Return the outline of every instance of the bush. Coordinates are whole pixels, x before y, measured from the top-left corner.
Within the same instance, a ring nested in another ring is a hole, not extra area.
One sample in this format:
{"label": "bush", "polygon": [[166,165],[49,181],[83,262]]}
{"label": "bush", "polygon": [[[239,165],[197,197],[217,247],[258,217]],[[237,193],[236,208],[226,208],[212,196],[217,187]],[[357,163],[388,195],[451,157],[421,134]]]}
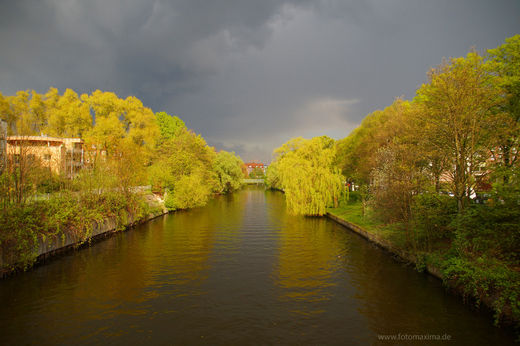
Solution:
{"label": "bush", "polygon": [[414,196],[412,204],[412,211],[414,226],[419,233],[425,235],[427,239],[439,239],[451,237],[453,229],[449,226],[456,216],[457,214],[457,202],[453,197],[432,193],[425,193]]}
{"label": "bush", "polygon": [[40,231],[45,228],[44,216],[45,206],[41,201],[28,206],[14,207],[8,208],[0,214],[0,247],[2,251],[3,263],[8,265],[19,264],[25,269],[32,265],[37,255],[38,247],[38,236]]}
{"label": "bush", "polygon": [[468,207],[466,211],[458,216],[453,223],[456,228],[456,237],[454,245],[458,252],[464,255],[478,255],[484,253],[489,254],[497,258],[516,264],[520,262],[520,225],[520,206],[515,203],[488,203],[486,204],[473,204]]}
{"label": "bush", "polygon": [[474,297],[478,306],[484,297],[494,297],[493,308],[495,312],[495,323],[498,323],[501,316],[505,308],[510,309],[513,318],[520,322],[520,286],[517,285],[520,280],[520,273],[511,270],[505,265],[488,256],[483,256],[471,261],[460,257],[451,257],[444,262],[443,267],[443,274],[446,282],[451,282],[457,287],[462,287],[464,295]]}
{"label": "bush", "polygon": [[64,239],[67,234],[73,236],[78,242],[82,243],[91,237],[94,222],[98,222],[107,217],[117,217],[117,223],[116,228],[123,229],[128,222],[128,214],[132,213],[136,221],[145,217],[150,211],[148,204],[139,196],[135,194],[126,194],[116,191],[110,191],[100,194],[93,193],[89,194],[80,194],[65,191],[53,196],[49,200],[37,201],[27,205],[13,205],[0,211],[0,244],[3,262],[11,266],[21,265],[24,269],[32,265],[38,254],[38,238],[59,237]]}
{"label": "bush", "polygon": [[37,189],[38,193],[49,193],[56,192],[63,188],[64,182],[59,176],[53,175],[41,180],[38,184]]}
{"label": "bush", "polygon": [[361,201],[362,199],[362,197],[359,191],[349,191],[351,192],[347,192],[346,194],[348,201],[348,203],[356,203]]}
{"label": "bush", "polygon": [[207,185],[200,174],[194,172],[194,174],[183,176],[176,182],[173,190],[169,189],[165,198],[165,207],[170,210],[185,209],[204,206],[211,196],[211,187]]}

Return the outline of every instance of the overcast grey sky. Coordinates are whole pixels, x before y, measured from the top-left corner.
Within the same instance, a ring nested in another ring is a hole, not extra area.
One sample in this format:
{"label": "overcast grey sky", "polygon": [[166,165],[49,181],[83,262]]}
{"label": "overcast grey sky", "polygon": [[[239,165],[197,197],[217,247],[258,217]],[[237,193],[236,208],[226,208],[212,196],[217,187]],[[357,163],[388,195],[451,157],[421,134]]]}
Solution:
{"label": "overcast grey sky", "polygon": [[32,89],[43,93],[52,85],[61,91],[71,88],[80,93],[89,93],[97,89],[114,92],[121,97],[135,95],[155,111],[163,111],[180,116],[190,128],[203,135],[212,146],[238,152],[244,160],[270,160],[271,151],[292,137],[326,135],[336,138],[346,137],[367,113],[388,105],[398,96],[413,97],[416,88],[425,81],[427,69],[440,63],[443,57],[462,56],[473,46],[482,51],[500,45],[505,38],[520,33],[520,0],[315,0],[171,0],[33,0],[0,1],[0,92],[10,95],[21,89]]}

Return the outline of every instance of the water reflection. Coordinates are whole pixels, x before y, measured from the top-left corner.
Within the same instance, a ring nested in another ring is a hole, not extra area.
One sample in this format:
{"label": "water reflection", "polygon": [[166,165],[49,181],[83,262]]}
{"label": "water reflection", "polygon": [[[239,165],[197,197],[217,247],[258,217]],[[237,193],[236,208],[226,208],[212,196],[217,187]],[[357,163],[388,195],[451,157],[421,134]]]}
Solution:
{"label": "water reflection", "polygon": [[311,219],[293,216],[286,216],[281,229],[279,241],[279,263],[277,267],[278,283],[284,290],[282,298],[301,302],[301,306],[310,310],[299,310],[303,314],[324,312],[322,308],[316,308],[320,305],[306,303],[330,300],[332,293],[329,287],[334,286],[333,273],[337,268],[338,246],[327,236],[326,223],[322,220],[314,218]]}
{"label": "water reflection", "polygon": [[271,344],[354,344],[377,343],[377,334],[416,333],[450,333],[456,340],[476,344],[495,342],[504,344],[512,341],[512,336],[491,326],[487,316],[472,312],[455,297],[445,294],[439,283],[393,261],[387,254],[327,219],[306,218],[287,215],[282,194],[252,187],[230,196],[220,196],[203,208],[171,214],[50,262],[31,271],[0,282],[0,344],[84,344],[101,343],[124,344],[193,344],[206,343],[214,345]]}

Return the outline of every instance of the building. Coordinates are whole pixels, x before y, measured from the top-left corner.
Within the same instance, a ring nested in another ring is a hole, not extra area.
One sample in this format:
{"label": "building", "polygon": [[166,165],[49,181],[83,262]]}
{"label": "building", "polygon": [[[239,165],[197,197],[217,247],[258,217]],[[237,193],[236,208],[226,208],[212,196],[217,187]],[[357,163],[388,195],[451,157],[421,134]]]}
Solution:
{"label": "building", "polygon": [[83,140],[78,138],[62,138],[42,136],[8,136],[6,139],[6,154],[13,157],[15,163],[19,163],[21,159],[26,159],[32,162],[36,160],[43,166],[48,168],[55,173],[71,177],[75,176],[84,165],[84,157]]}
{"label": "building", "polygon": [[260,162],[249,162],[245,164],[247,171],[248,176],[255,168],[260,168],[263,172],[265,175],[267,167],[267,166]]}

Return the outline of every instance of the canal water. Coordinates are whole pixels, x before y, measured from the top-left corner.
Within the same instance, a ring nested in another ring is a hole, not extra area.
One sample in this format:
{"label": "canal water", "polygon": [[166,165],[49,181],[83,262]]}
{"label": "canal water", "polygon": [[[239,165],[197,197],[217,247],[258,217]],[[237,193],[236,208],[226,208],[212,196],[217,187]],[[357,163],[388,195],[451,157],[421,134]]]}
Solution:
{"label": "canal water", "polygon": [[[49,262],[28,272],[0,281],[0,345],[40,344],[172,344],[176,345],[203,344],[211,345],[322,344],[339,345],[400,344],[404,341],[381,341],[380,338],[427,338],[433,335],[448,338],[455,344],[510,344],[515,336],[502,329],[493,327],[489,316],[461,303],[460,299],[446,293],[440,282],[397,262],[388,254],[328,219],[291,216],[286,213],[283,194],[256,188],[247,188],[232,195],[218,197],[203,208],[170,214]],[[413,344],[429,344],[414,340]]]}

